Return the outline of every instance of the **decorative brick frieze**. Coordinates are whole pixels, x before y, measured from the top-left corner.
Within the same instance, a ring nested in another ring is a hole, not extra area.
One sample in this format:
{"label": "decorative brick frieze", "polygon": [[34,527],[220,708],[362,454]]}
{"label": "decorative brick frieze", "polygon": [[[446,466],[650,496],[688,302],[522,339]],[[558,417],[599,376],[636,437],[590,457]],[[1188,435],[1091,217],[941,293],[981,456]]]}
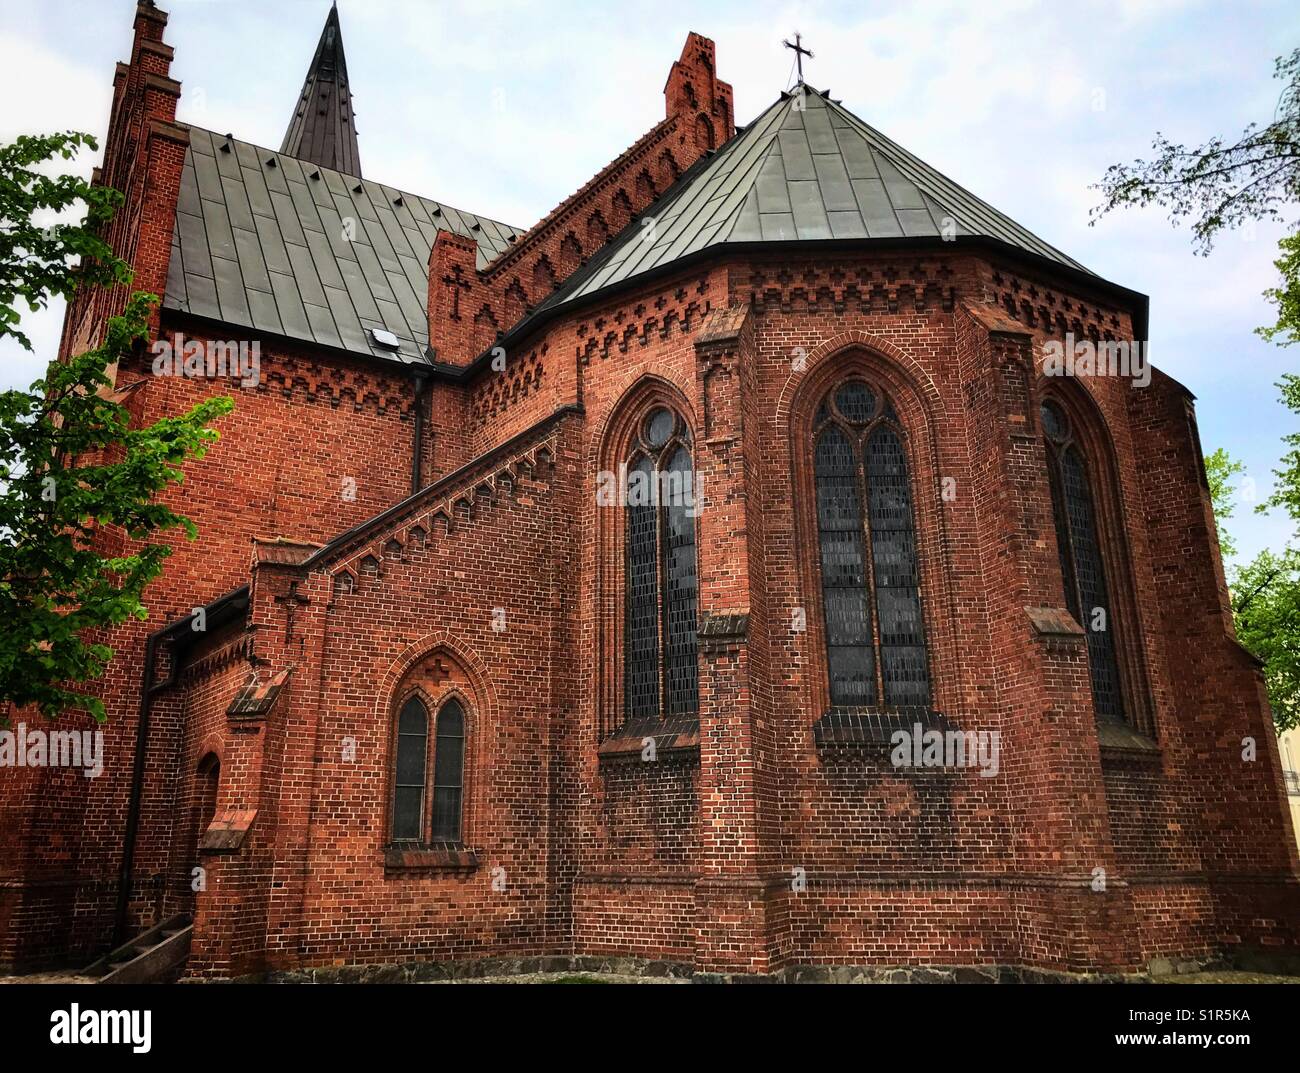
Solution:
{"label": "decorative brick frieze", "polygon": [[512,364],[507,364],[501,375],[485,376],[471,391],[471,413],[476,427],[481,428],[517,402],[524,400],[541,389],[546,369],[546,356],[550,346],[546,342]]}
{"label": "decorative brick frieze", "polygon": [[856,260],[829,259],[812,262],[800,257],[756,264],[740,286],[757,310],[778,309],[784,312],[815,311],[881,313],[951,311],[960,295],[960,270],[942,259]]}
{"label": "decorative brick frieze", "polygon": [[690,335],[702,318],[710,313],[712,306],[707,294],[709,289],[707,277],[701,277],[690,287],[680,286],[668,293],[661,294],[648,305],[643,302],[602,312],[598,315],[578,322],[575,333],[580,341],[575,354],[583,366],[591,365],[593,357],[602,361],[616,355],[626,355],[634,343],[643,349],[655,341],[667,340],[675,331]]}
{"label": "decorative brick frieze", "polygon": [[1014,270],[995,263],[987,272],[987,296],[1010,316],[1029,328],[1059,337],[1072,332],[1076,339],[1103,340],[1121,338],[1125,328],[1125,314],[1115,306],[1081,298],[1070,290],[1047,282],[1045,276],[1020,269]]}

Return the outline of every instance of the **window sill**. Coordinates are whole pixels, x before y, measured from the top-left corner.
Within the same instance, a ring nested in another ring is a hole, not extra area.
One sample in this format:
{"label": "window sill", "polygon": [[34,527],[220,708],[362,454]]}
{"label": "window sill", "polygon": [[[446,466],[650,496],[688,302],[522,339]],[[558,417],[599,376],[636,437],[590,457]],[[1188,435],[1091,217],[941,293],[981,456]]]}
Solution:
{"label": "window sill", "polygon": [[627,723],[599,746],[597,752],[600,763],[637,762],[651,762],[642,760],[647,744],[646,739],[653,739],[655,762],[673,759],[698,759],[700,738],[698,716],[672,717],[662,720],[656,718],[642,719]]}
{"label": "window sill", "polygon": [[1097,726],[1100,751],[1102,761],[1135,761],[1146,765],[1159,766],[1162,761],[1161,750],[1155,741],[1128,725],[1110,722],[1099,722]]}
{"label": "window sill", "polygon": [[862,708],[832,708],[813,724],[814,742],[819,752],[846,750],[862,750],[877,751],[888,750],[893,735],[901,730],[911,734],[918,723],[924,732],[930,730],[946,731],[953,728],[945,716],[928,708],[900,708],[889,710]]}
{"label": "window sill", "polygon": [[384,848],[385,874],[454,873],[470,873],[478,868],[478,859],[474,851],[460,845],[450,843],[435,845],[389,845]]}

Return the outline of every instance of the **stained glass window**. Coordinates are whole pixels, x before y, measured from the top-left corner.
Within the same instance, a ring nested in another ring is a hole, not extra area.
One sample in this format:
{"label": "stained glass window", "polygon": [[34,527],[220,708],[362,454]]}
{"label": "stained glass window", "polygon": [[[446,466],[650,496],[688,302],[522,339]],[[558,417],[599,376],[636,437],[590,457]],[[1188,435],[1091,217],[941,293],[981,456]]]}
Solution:
{"label": "stained glass window", "polygon": [[832,704],[853,706],[873,704],[876,699],[875,661],[865,575],[861,500],[858,491],[858,469],[852,442],[838,426],[832,424],[819,436],[816,452],[816,475],[823,595]]}
{"label": "stained glass window", "polygon": [[627,472],[625,559],[624,698],[627,718],[640,718],[695,714],[698,710],[697,569],[696,534],[697,496],[688,431],[679,416],[662,406],[652,411],[642,423]]}
{"label": "stained glass window", "polygon": [[464,711],[458,700],[452,698],[438,712],[435,747],[432,828],[431,837],[434,842],[459,842],[461,834],[464,746]]}
{"label": "stained glass window", "polygon": [[657,534],[659,513],[653,503],[639,501],[642,497],[634,493],[639,488],[653,486],[654,468],[649,458],[643,456],[629,472],[625,562],[626,609],[625,632],[625,686],[627,711],[630,716],[658,715],[659,706],[659,636]]}
{"label": "stained glass window", "polygon": [[1085,629],[1095,713],[1098,719],[1123,723],[1124,712],[1109,595],[1091,484],[1084,458],[1065,412],[1050,399],[1041,408],[1049,470],[1049,486],[1067,607]]}
{"label": "stained glass window", "polygon": [[930,703],[930,685],[907,457],[894,411],[886,396],[856,378],[835,388],[818,408],[814,432],[814,471],[830,698],[834,707],[876,706],[923,707]]}
{"label": "stained glass window", "polygon": [[394,841],[420,841],[422,837],[428,737],[427,712],[422,702],[413,696],[403,707],[399,715],[397,731],[392,836]]}
{"label": "stained glass window", "polygon": [[923,706],[929,703],[929,685],[924,628],[922,622],[910,486],[906,458],[899,436],[891,426],[882,424],[871,433],[866,444],[866,474],[869,497],[869,526],[871,534],[880,650],[885,703],[891,706]]}

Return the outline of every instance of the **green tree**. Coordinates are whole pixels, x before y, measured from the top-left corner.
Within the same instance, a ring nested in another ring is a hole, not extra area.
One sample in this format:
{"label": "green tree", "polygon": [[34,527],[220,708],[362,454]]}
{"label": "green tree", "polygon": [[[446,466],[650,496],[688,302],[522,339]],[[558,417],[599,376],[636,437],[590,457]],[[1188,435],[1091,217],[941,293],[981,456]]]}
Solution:
{"label": "green tree", "polygon": [[1222,523],[1232,516],[1235,508],[1234,498],[1236,490],[1232,482],[1233,478],[1244,471],[1244,465],[1240,462],[1232,460],[1224,448],[1220,448],[1204,458],[1206,471],[1217,528],[1221,553],[1225,560],[1235,557],[1237,547]]}
{"label": "green tree", "polygon": [[[1288,217],[1300,201],[1300,47],[1275,61],[1275,76],[1283,85],[1272,120],[1267,125],[1249,124],[1233,142],[1217,137],[1191,148],[1156,134],[1151,159],[1110,166],[1098,185],[1103,202],[1093,210],[1091,223],[1120,207],[1158,205],[1166,210],[1173,226],[1190,221],[1195,251],[1206,256],[1221,231],[1263,220],[1284,221],[1290,231],[1279,242],[1279,285],[1263,292],[1278,310],[1275,324],[1256,330],[1265,339],[1286,346],[1300,339],[1300,229]],[[1300,723],[1300,555],[1288,547],[1280,556],[1266,550],[1248,564],[1236,566],[1230,576],[1236,632],[1243,645],[1263,661],[1270,701],[1279,730]],[[1221,449],[1205,458],[1221,547],[1226,558],[1236,555],[1235,544],[1222,523],[1233,513],[1233,479],[1243,468]],[[1289,449],[1278,471],[1273,495],[1256,510],[1285,509],[1300,529],[1300,432],[1284,437]],[[1287,374],[1279,385],[1284,403],[1300,415],[1300,378]]]}
{"label": "green tree", "polygon": [[[100,629],[147,617],[143,590],[160,572],[171,547],[150,538],[179,527],[193,540],[195,525],[158,499],[163,490],[183,480],[182,463],[202,455],[217,435],[210,423],[233,407],[229,397],[208,398],[183,415],[132,429],[128,410],[112,397],[108,370],[127,358],[146,336],[152,296],[136,293],[108,324],[102,344],[85,353],[49,363],[44,376],[27,389],[0,391],[0,623],[0,702],[33,706],[49,717],[78,708],[102,721],[107,716],[102,702],[85,692],[86,682],[102,674],[114,651],[93,638]],[[132,273],[102,238],[103,228],[122,201],[121,195],[71,175],[49,175],[46,165],[97,145],[88,134],[66,133],[42,137],[21,137],[0,148],[0,338],[12,337],[30,351],[32,343],[19,327],[21,302],[32,312],[87,287],[129,284]],[[71,212],[80,219],[42,227],[36,217]]]}
{"label": "green tree", "polygon": [[[1263,127],[1251,122],[1231,144],[1218,136],[1194,148],[1172,142],[1158,132],[1153,142],[1154,158],[1110,166],[1098,185],[1103,201],[1093,210],[1091,223],[1119,207],[1157,205],[1166,209],[1174,226],[1190,220],[1196,250],[1208,255],[1219,232],[1258,220],[1283,220],[1300,200],[1300,47],[1275,61],[1275,77],[1284,84],[1272,121]],[[1288,234],[1280,242],[1281,255],[1275,263],[1282,281],[1263,293],[1278,309],[1276,324],[1256,329],[1262,337],[1286,346],[1300,338],[1300,234],[1291,220]]]}
{"label": "green tree", "polygon": [[1263,662],[1266,685],[1278,732],[1300,725],[1300,557],[1289,548],[1281,556],[1265,550],[1249,563],[1236,569],[1232,581],[1234,621],[1239,642]]}
{"label": "green tree", "polygon": [[[1296,525],[1295,536],[1300,537],[1300,432],[1293,432],[1283,436],[1283,442],[1289,449],[1281,460],[1281,468],[1273,471],[1276,479],[1272,495],[1256,509],[1260,514],[1273,509],[1283,509]],[[1281,400],[1295,415],[1300,416],[1300,377],[1295,374],[1284,374],[1277,386],[1281,393]]]}
{"label": "green tree", "polygon": [[[1234,622],[1238,640],[1262,662],[1274,720],[1280,732],[1300,724],[1300,552],[1289,546],[1280,555],[1264,549],[1251,562],[1235,566],[1229,574]],[[1296,526],[1295,536],[1300,538],[1300,432],[1286,434],[1282,441],[1290,448],[1282,460],[1271,496],[1255,508],[1260,514],[1279,509],[1285,511]],[[1244,469],[1221,448],[1204,459],[1224,557],[1235,553],[1235,546],[1224,526],[1224,521],[1233,515],[1233,477]],[[1300,417],[1300,377],[1287,373],[1278,385],[1284,402],[1295,416]]]}
{"label": "green tree", "polygon": [[[1275,474],[1272,495],[1255,509],[1260,513],[1282,509],[1293,522],[1292,544],[1277,556],[1265,549],[1251,563],[1237,570],[1234,581],[1234,619],[1240,641],[1264,663],[1270,699],[1279,731],[1300,725],[1300,553],[1294,545],[1300,542],[1300,431],[1282,436],[1287,449]],[[1278,385],[1283,402],[1295,417],[1300,418],[1300,376],[1285,373]]]}

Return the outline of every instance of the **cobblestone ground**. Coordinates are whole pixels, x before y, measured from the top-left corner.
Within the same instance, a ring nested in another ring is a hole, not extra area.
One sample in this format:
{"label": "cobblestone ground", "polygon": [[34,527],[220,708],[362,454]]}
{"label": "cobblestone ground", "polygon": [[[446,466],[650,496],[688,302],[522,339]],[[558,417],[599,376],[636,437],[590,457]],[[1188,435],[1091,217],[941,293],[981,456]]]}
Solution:
{"label": "cobblestone ground", "polygon": [[[427,983],[478,984],[689,984],[689,979],[680,978],[573,972],[557,972],[475,978],[446,981],[423,981]],[[1300,977],[1238,971],[1211,971],[1205,972],[1166,975],[1156,978],[1155,982],[1178,984],[1300,984]],[[92,984],[94,979],[69,972],[46,972],[33,974],[0,976],[0,985],[15,984]]]}
{"label": "cobblestone ground", "polygon": [[16,975],[0,975],[0,985],[13,984],[60,984],[93,983],[93,978],[80,975],[67,971]]}
{"label": "cobblestone ground", "polygon": [[457,984],[679,984],[690,983],[688,979],[678,978],[631,976],[625,975],[569,972],[567,973],[543,973],[446,981]]}
{"label": "cobblestone ground", "polygon": [[1214,983],[1241,983],[1245,984],[1262,983],[1300,984],[1300,976],[1289,976],[1239,971],[1211,971],[1162,977],[1157,981],[1181,984]]}
{"label": "cobblestone ground", "polygon": [[[637,976],[591,973],[540,973],[451,981],[433,981],[463,984],[645,984],[683,984],[691,981],[681,978],[652,978]],[[1155,979],[1159,983],[1192,984],[1300,984],[1300,976],[1289,976],[1237,971],[1216,971],[1162,976]]]}

